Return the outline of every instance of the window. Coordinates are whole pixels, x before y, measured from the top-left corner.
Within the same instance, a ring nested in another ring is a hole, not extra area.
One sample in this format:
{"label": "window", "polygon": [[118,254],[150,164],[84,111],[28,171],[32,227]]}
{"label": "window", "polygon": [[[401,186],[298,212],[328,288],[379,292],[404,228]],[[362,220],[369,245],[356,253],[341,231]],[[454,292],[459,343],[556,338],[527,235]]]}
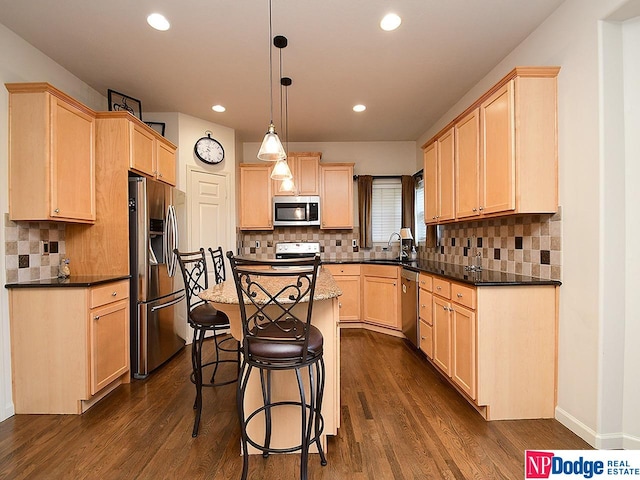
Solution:
{"label": "window", "polygon": [[402,188],[400,179],[374,179],[372,187],[372,216],[371,220],[372,224],[372,242],[388,242],[392,233],[400,231],[402,218]]}
{"label": "window", "polygon": [[415,214],[415,224],[416,228],[415,237],[415,242],[416,246],[420,242],[426,242],[426,226],[424,218],[424,179],[422,178],[416,183],[415,196],[415,206],[414,210]]}

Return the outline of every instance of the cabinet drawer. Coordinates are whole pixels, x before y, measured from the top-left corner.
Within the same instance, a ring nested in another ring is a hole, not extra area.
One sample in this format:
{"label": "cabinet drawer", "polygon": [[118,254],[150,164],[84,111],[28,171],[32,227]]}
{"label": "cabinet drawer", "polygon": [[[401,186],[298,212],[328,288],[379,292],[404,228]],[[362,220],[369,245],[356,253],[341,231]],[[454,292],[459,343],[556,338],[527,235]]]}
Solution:
{"label": "cabinet drawer", "polygon": [[432,285],[433,279],[431,276],[424,274],[420,273],[419,276],[419,287],[426,290],[427,291],[432,292],[433,284]]}
{"label": "cabinet drawer", "polygon": [[452,295],[451,297],[452,301],[465,306],[472,309],[476,309],[476,289],[472,287],[465,286],[453,283],[451,286],[451,291]]}
{"label": "cabinet drawer", "polygon": [[397,279],[399,275],[400,268],[396,266],[388,265],[361,265],[361,271],[363,275]]}
{"label": "cabinet drawer", "polygon": [[419,292],[419,303],[418,308],[419,314],[419,318],[423,321],[432,326],[432,294],[420,287]]}
{"label": "cabinet drawer", "polygon": [[129,284],[127,279],[122,281],[110,283],[92,288],[90,292],[90,308],[94,308],[103,305],[119,300],[124,299],[129,297]]}
{"label": "cabinet drawer", "polygon": [[420,348],[429,358],[433,358],[433,333],[432,326],[420,320]]}
{"label": "cabinet drawer", "polygon": [[451,284],[450,282],[437,277],[433,279],[433,292],[438,295],[445,298],[450,299],[451,289]]}
{"label": "cabinet drawer", "polygon": [[336,276],[345,275],[349,275],[353,276],[360,275],[360,264],[329,264],[327,265],[323,265],[323,268],[327,269],[332,275]]}

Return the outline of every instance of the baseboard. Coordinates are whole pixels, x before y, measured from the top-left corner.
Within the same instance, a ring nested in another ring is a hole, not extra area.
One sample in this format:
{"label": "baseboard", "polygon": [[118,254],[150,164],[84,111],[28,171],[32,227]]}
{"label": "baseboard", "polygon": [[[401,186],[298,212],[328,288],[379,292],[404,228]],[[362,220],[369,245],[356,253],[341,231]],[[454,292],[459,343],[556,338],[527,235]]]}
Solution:
{"label": "baseboard", "polygon": [[625,449],[626,450],[640,450],[640,437],[638,437],[620,432],[605,434],[599,434],[559,407],[556,407],[555,418],[562,424],[584,440],[596,449],[609,450]]}
{"label": "baseboard", "polygon": [[623,448],[626,450],[640,450],[640,437],[629,435],[624,435],[623,440]]}
{"label": "baseboard", "polygon": [[13,402],[9,402],[2,410],[2,417],[0,418],[0,422],[5,420],[10,417],[15,415],[15,408]]}
{"label": "baseboard", "polygon": [[595,448],[597,448],[597,436],[596,432],[580,421],[559,407],[556,407],[555,412],[555,417],[559,422]]}

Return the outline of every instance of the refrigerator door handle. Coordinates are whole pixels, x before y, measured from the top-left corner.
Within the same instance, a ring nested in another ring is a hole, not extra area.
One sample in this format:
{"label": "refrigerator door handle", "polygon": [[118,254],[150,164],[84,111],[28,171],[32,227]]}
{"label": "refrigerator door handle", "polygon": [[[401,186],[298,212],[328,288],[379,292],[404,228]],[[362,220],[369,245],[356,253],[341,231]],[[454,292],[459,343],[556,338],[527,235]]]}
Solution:
{"label": "refrigerator door handle", "polygon": [[175,275],[178,265],[177,258],[173,251],[175,249],[179,249],[179,241],[178,224],[176,211],[174,205],[170,205],[172,220],[172,242],[170,255],[172,260],[171,263],[172,267],[172,271],[171,276]]}
{"label": "refrigerator door handle", "polygon": [[165,240],[165,260],[169,277],[174,277],[176,270],[176,259],[173,251],[177,246],[177,222],[174,205],[169,205],[167,209],[164,234]]}
{"label": "refrigerator door handle", "polygon": [[154,312],[162,309],[176,304],[183,300],[185,298],[185,294],[183,294],[178,297],[166,303],[165,303],[151,307],[151,312]]}

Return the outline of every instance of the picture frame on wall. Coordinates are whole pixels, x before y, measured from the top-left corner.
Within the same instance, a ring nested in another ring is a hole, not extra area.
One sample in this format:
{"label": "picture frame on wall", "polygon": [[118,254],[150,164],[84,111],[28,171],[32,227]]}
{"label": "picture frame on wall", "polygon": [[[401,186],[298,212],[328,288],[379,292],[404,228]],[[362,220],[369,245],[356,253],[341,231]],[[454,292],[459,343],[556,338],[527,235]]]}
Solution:
{"label": "picture frame on wall", "polygon": [[109,111],[128,111],[129,113],[142,120],[142,109],[140,100],[134,98],[114,90],[108,89],[108,107]]}
{"label": "picture frame on wall", "polygon": [[165,123],[161,122],[155,122],[145,121],[146,124],[158,133],[162,135],[164,138],[165,132]]}

